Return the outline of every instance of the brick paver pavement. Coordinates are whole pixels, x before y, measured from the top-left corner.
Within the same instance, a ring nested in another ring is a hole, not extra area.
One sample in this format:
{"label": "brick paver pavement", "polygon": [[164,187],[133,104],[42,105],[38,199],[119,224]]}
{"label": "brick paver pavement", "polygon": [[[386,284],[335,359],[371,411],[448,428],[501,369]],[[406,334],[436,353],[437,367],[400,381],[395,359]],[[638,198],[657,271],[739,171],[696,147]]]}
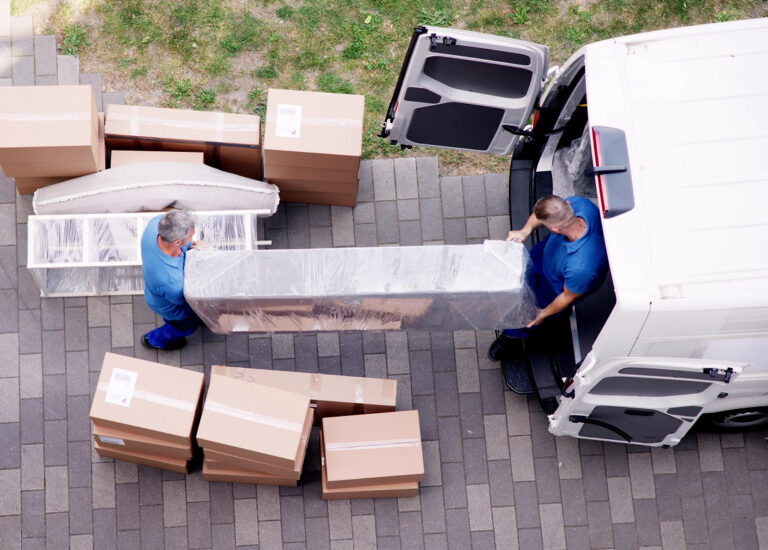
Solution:
{"label": "brick paver pavement", "polygon": [[[145,350],[137,340],[159,321],[139,297],[43,299],[26,268],[26,217],[31,211],[29,196],[17,196],[11,179],[0,178],[0,548],[126,548],[392,549],[681,548],[768,548],[768,446],[763,432],[733,435],[691,434],[675,449],[653,449],[552,437],[546,430],[547,419],[534,400],[504,391],[499,368],[484,357],[491,332],[417,333],[345,333],[218,336],[206,331],[196,333],[183,351],[158,353]],[[420,410],[426,472],[417,498],[338,501],[321,501],[316,461],[310,462],[299,488],[282,488],[205,482],[198,471],[186,476],[99,457],[92,451],[88,410],[104,351],[110,351],[207,372],[216,364],[397,378],[399,408]],[[277,248],[471,243],[504,236],[508,228],[505,174],[439,178],[436,157],[363,161],[358,207],[350,208],[283,204],[276,215],[264,221],[262,234]],[[54,77],[100,85],[98,75],[78,75],[76,59],[54,58],[49,39],[32,40],[27,21],[4,18],[7,0],[0,0],[0,85],[36,77],[38,84],[51,84]],[[104,101],[119,101],[119,94],[104,94]],[[19,41],[7,34],[19,28]],[[34,52],[35,43],[47,51]]]}

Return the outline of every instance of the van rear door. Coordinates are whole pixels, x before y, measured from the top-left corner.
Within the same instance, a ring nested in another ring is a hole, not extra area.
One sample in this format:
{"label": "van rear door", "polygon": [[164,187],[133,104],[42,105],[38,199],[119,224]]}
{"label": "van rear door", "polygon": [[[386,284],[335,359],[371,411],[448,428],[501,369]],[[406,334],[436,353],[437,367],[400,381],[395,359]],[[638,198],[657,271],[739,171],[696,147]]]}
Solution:
{"label": "van rear door", "polygon": [[[656,446],[677,444],[698,419],[707,404],[727,397],[732,384],[742,372],[746,363],[693,359],[630,357],[607,360],[599,369],[588,365],[576,375],[570,396],[563,398],[557,410],[550,417],[550,431],[556,435],[570,435],[581,438]],[[585,364],[593,358],[588,357]]]}
{"label": "van rear door", "polygon": [[508,38],[461,30],[421,26],[415,29],[382,128],[381,136],[389,139],[391,143],[406,146],[420,145],[506,155],[512,152],[520,136],[519,132],[526,124],[539,97],[548,70],[549,50],[545,46]]}

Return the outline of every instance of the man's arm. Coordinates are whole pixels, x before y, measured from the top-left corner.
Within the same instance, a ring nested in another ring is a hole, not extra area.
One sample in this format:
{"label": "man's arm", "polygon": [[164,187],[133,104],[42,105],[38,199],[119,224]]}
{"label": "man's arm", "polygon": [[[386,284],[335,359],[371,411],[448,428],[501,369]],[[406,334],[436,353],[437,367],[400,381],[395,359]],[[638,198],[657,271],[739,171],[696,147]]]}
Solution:
{"label": "man's arm", "polygon": [[578,293],[572,292],[565,286],[563,292],[556,297],[550,304],[540,311],[536,318],[527,325],[526,328],[531,328],[539,324],[546,318],[564,310],[574,303],[583,293]]}
{"label": "man's arm", "polygon": [[529,217],[524,226],[520,230],[514,231],[510,231],[506,239],[506,241],[520,242],[521,243],[536,229],[542,226],[542,222],[532,213]]}

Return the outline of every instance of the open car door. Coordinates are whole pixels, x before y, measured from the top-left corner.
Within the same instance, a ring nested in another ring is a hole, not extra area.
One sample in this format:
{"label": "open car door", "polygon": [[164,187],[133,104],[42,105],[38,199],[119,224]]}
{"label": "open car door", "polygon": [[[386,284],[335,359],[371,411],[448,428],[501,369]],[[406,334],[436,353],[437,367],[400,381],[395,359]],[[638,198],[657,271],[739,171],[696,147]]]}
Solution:
{"label": "open car door", "polygon": [[630,357],[609,360],[601,367],[599,375],[591,373],[589,368],[576,374],[573,386],[566,388],[567,397],[562,399],[558,408],[550,417],[550,432],[556,435],[569,435],[581,438],[655,446],[676,445],[694,424],[708,404],[728,397],[734,382],[741,374],[747,363],[698,359]]}
{"label": "open car door", "polygon": [[545,46],[508,38],[462,30],[421,26],[415,29],[380,135],[401,146],[421,145],[506,155],[512,152],[537,101],[548,70],[549,50]]}

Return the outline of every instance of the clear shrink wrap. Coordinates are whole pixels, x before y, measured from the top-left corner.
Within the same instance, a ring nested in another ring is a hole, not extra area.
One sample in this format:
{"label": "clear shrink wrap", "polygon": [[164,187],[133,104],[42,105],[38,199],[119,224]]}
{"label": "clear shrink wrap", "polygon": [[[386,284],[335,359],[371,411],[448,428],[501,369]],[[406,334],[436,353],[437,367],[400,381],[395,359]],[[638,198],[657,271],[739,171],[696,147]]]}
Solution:
{"label": "clear shrink wrap", "polygon": [[186,256],[184,291],[187,301],[211,330],[221,334],[232,332],[289,332],[355,330],[480,330],[522,326],[536,317],[537,311],[532,290],[525,281],[531,258],[522,244],[499,241],[486,241],[479,245],[272,250],[225,252],[210,249],[193,251]]}
{"label": "clear shrink wrap", "polygon": [[[162,214],[155,212],[127,214],[107,214],[56,216],[28,216],[28,253],[27,266],[40,287],[44,296],[62,296],[128,294],[139,294],[143,292],[143,284],[140,242],[144,228],[151,219]],[[196,238],[222,250],[254,250],[257,243],[257,217],[269,211],[241,211],[195,212],[196,221]]]}

